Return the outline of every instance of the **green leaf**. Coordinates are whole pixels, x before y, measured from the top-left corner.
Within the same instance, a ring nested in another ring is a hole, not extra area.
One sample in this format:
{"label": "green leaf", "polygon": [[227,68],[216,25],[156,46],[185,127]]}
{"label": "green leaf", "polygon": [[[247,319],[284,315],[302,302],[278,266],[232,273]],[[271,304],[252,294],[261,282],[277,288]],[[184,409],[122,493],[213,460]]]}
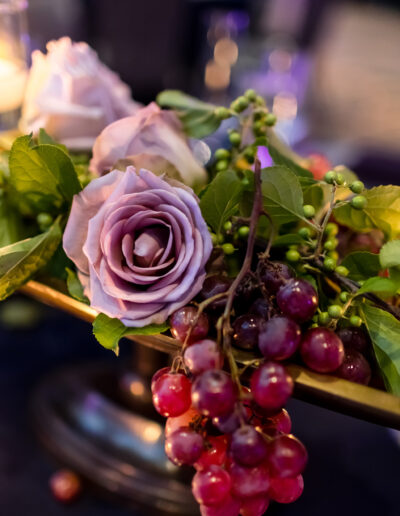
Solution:
{"label": "green leaf", "polygon": [[357,295],[370,292],[373,293],[381,294],[386,297],[395,295],[400,287],[400,283],[392,279],[383,277],[376,276],[372,277],[365,281],[356,294]]}
{"label": "green leaf", "polygon": [[368,204],[364,210],[356,210],[348,203],[334,210],[334,216],[339,223],[349,227],[355,231],[364,232],[368,232],[372,229],[376,228],[382,230],[385,235],[388,239],[395,239],[400,237],[400,186],[386,185],[366,190],[363,194],[367,199]]}
{"label": "green leaf", "polygon": [[17,138],[12,147],[9,160],[10,170],[9,182],[14,193],[22,199],[24,207],[28,206],[32,214],[36,214],[42,212],[59,213],[62,208],[68,209],[74,195],[82,189],[72,163],[68,155],[58,147],[50,144],[43,144],[32,147],[32,140],[30,135]]}
{"label": "green leaf", "polygon": [[295,174],[298,178],[302,187],[304,188],[308,187],[316,182],[311,172],[296,163],[290,158],[281,152],[275,145],[270,142],[269,141],[267,146],[271,157],[275,164],[284,167],[288,169]]}
{"label": "green leaf", "polygon": [[189,136],[195,138],[202,138],[216,131],[220,125],[221,121],[214,113],[217,106],[201,101],[178,90],[166,90],[158,94],[156,101],[161,107],[173,109],[182,122],[185,133]]}
{"label": "green leaf", "polygon": [[107,349],[113,350],[117,355],[119,351],[119,340],[123,337],[131,335],[150,335],[159,334],[166,331],[169,327],[168,323],[157,324],[153,324],[140,328],[135,328],[127,327],[118,319],[108,317],[107,315],[100,313],[93,323],[93,333],[100,344]]}
{"label": "green leaf", "polygon": [[68,151],[66,146],[56,141],[49,135],[47,133],[43,128],[40,128],[38,138],[37,137],[38,144],[50,144],[56,146],[68,154]]}
{"label": "green leaf", "polygon": [[304,200],[304,204],[309,204],[313,206],[317,211],[324,207],[328,203],[330,199],[331,186],[326,183],[321,182],[310,186],[303,191]]}
{"label": "green leaf", "polygon": [[285,167],[276,166],[267,168],[261,170],[263,203],[265,211],[269,214],[275,224],[279,226],[285,223],[298,220],[302,220],[309,224],[309,221],[303,217],[303,193],[298,179],[295,174]]}
{"label": "green leaf", "polygon": [[200,207],[204,218],[216,233],[220,233],[223,225],[229,218],[237,212],[239,204],[244,188],[243,184],[234,171],[228,170],[218,173],[205,191],[200,201]]}
{"label": "green leaf", "polygon": [[305,243],[305,241],[300,235],[295,233],[290,233],[292,234],[287,234],[279,236],[274,240],[273,245],[275,247],[285,247],[291,245],[301,245]]}
{"label": "green leaf", "polygon": [[387,312],[367,304],[363,304],[361,308],[361,313],[372,341],[376,357],[387,388],[392,393],[400,396],[400,348],[399,344],[400,328],[400,321]]}
{"label": "green leaf", "polygon": [[67,274],[66,269],[68,266],[69,268],[73,267],[73,263],[66,255],[61,241],[56,250],[43,271],[44,275],[60,279],[66,282],[67,278]]}
{"label": "green leaf", "polygon": [[400,240],[394,240],[390,241],[383,245],[380,251],[379,256],[381,267],[383,268],[400,267]]}
{"label": "green leaf", "polygon": [[84,295],[84,291],[82,286],[76,273],[76,272],[67,267],[66,269],[67,279],[66,281],[68,290],[71,296],[79,301],[89,305],[89,299]]}
{"label": "green leaf", "polygon": [[0,301],[6,298],[27,281],[40,269],[47,263],[55,251],[61,239],[61,231],[58,218],[49,229],[45,232],[29,239],[23,240],[0,249]]}
{"label": "green leaf", "polygon": [[349,278],[355,281],[365,280],[373,276],[377,275],[381,268],[378,254],[361,251],[359,251],[348,254],[340,264],[344,266],[349,270]]}
{"label": "green leaf", "polygon": [[9,202],[5,193],[0,198],[0,248],[16,242],[24,237],[24,227],[20,215]]}

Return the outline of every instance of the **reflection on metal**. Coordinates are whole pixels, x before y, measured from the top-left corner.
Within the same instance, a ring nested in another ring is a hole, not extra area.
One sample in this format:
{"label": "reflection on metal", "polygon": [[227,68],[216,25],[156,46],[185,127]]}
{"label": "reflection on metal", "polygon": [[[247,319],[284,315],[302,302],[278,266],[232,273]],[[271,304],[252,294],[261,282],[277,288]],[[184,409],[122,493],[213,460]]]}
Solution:
{"label": "reflection on metal", "polygon": [[[315,373],[297,365],[289,365],[288,369],[295,382],[295,397],[327,408],[382,425],[400,429],[400,398],[382,391],[360,385],[328,375],[323,375]],[[47,286],[37,282],[31,281],[21,288],[20,291],[46,304],[63,310],[88,322],[92,322],[96,315],[96,311],[85,305]],[[152,336],[133,336],[130,340],[170,354],[176,352],[180,347],[180,343],[174,339],[161,334]],[[249,359],[249,355],[245,353],[237,353],[238,362],[244,362]]]}

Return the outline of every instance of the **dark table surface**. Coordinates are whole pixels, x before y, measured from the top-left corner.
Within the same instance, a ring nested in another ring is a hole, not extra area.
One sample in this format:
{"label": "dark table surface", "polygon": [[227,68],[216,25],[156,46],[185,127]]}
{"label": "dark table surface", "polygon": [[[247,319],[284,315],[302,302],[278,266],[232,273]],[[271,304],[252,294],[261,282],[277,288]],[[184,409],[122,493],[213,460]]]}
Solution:
{"label": "dark table surface", "polygon": [[[134,516],[157,515],[153,510],[133,510],[106,501],[89,490],[85,491],[80,499],[71,506],[63,506],[54,500],[48,488],[48,479],[58,466],[42,449],[36,440],[29,418],[29,399],[35,384],[49,372],[60,366],[96,360],[117,360],[111,353],[104,350],[95,342],[88,325],[64,314],[29,302],[28,307],[17,306],[12,312],[18,329],[10,328],[9,314],[5,313],[5,304],[0,309],[0,465],[0,516],[7,516]],[[384,428],[297,401],[292,399],[288,408],[292,416],[294,431],[304,442],[309,452],[309,464],[305,473],[305,492],[299,501],[290,506],[276,505],[270,507],[268,514],[287,516],[360,516],[400,516],[399,494],[400,478],[400,447],[395,440],[395,435]],[[26,308],[31,309],[32,304],[39,318],[35,324],[21,330],[22,321],[26,320]]]}

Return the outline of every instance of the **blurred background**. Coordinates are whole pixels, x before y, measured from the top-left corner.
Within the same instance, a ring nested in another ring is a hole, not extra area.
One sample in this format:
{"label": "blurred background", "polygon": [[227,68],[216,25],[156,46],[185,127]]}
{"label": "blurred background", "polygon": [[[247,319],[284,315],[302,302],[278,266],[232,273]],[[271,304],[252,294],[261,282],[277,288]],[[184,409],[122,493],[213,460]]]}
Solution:
{"label": "blurred background", "polygon": [[[30,0],[28,13],[31,48],[44,50],[48,40],[67,35],[74,40],[85,40],[96,49],[102,59],[130,85],[135,100],[147,103],[163,88],[177,88],[220,104],[227,104],[247,88],[252,87],[265,97],[279,120],[277,130],[301,155],[324,154],[333,165],[345,163],[369,184],[400,183],[400,1],[292,0],[112,0]],[[43,376],[57,367],[91,360],[116,361],[115,357],[102,349],[91,336],[88,325],[20,297],[15,297],[0,307],[0,514],[6,516],[36,515],[117,516],[158,514],[144,510],[133,510],[103,499],[101,494],[88,489],[80,500],[68,508],[54,501],[48,488],[48,478],[57,466],[43,451],[35,439],[28,408],[32,389]],[[307,516],[368,515],[399,516],[398,498],[400,450],[394,434],[385,429],[293,400],[289,409],[293,415],[294,429],[309,449],[310,463],[305,475],[306,488],[303,497],[293,506],[271,507],[269,514]],[[130,344],[126,343],[123,350],[128,354]]]}

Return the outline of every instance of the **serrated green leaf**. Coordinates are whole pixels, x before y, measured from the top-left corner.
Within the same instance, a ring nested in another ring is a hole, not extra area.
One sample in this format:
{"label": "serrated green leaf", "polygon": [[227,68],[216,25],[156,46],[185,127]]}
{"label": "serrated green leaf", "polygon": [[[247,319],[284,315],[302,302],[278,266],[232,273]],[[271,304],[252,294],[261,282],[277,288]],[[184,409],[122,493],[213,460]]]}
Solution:
{"label": "serrated green leaf", "polygon": [[166,90],[158,94],[156,101],[161,107],[173,109],[182,122],[185,133],[189,136],[195,138],[202,138],[216,131],[220,125],[221,121],[214,113],[217,106],[201,101],[178,90]]}
{"label": "serrated green leaf", "polygon": [[202,196],[200,202],[200,207],[204,218],[216,233],[220,233],[223,225],[228,219],[238,211],[239,202],[244,188],[243,184],[234,171],[227,170],[218,173],[208,187]]}
{"label": "serrated green leaf", "polygon": [[395,295],[398,290],[400,286],[399,282],[389,278],[376,276],[367,279],[356,293],[358,295],[365,293],[375,293],[380,294],[387,297]]}
{"label": "serrated green leaf", "polygon": [[359,251],[348,254],[340,264],[344,266],[349,270],[349,278],[355,281],[365,280],[373,276],[377,275],[381,268],[378,254],[361,251]]}
{"label": "serrated green leaf", "polygon": [[400,396],[400,322],[392,315],[385,311],[364,303],[361,307],[361,314],[366,326],[372,341],[375,354],[387,389],[394,394]]}
{"label": "serrated green leaf", "polygon": [[61,239],[61,231],[58,218],[47,231],[34,237],[20,241],[0,249],[0,300],[5,299],[29,279],[48,262],[55,251]]}
{"label": "serrated green leaf", "polygon": [[372,229],[376,228],[382,230],[385,235],[388,239],[395,239],[400,237],[400,186],[387,185],[385,186],[378,186],[362,193],[367,199],[367,206],[362,210],[356,210],[348,203],[334,210],[334,216],[338,222],[356,231],[363,232],[368,232]]}
{"label": "serrated green leaf", "polygon": [[379,255],[380,263],[383,268],[400,267],[400,240],[394,240],[388,242],[382,246]]}
{"label": "serrated green leaf", "polygon": [[281,151],[274,144],[269,141],[267,145],[268,150],[271,157],[275,165],[284,167],[288,169],[295,174],[298,178],[300,183],[303,188],[307,188],[312,185],[316,183],[316,181],[310,171],[304,168],[287,156]]}
{"label": "serrated green leaf", "polygon": [[86,304],[90,304],[88,298],[84,295],[84,291],[81,283],[75,271],[74,271],[67,267],[65,270],[67,275],[66,281],[69,294],[74,298],[81,302]]}
{"label": "serrated green leaf", "polygon": [[150,335],[159,334],[165,332],[169,327],[168,323],[158,324],[153,324],[140,328],[136,328],[126,327],[120,320],[108,317],[106,314],[100,313],[93,323],[93,333],[100,344],[104,347],[113,351],[118,355],[119,349],[119,342],[121,338],[131,335]]}
{"label": "serrated green leaf", "polygon": [[58,147],[65,152],[68,153],[67,147],[64,145],[56,141],[42,128],[40,128],[38,138],[37,137],[38,144],[48,144],[53,145]]}

